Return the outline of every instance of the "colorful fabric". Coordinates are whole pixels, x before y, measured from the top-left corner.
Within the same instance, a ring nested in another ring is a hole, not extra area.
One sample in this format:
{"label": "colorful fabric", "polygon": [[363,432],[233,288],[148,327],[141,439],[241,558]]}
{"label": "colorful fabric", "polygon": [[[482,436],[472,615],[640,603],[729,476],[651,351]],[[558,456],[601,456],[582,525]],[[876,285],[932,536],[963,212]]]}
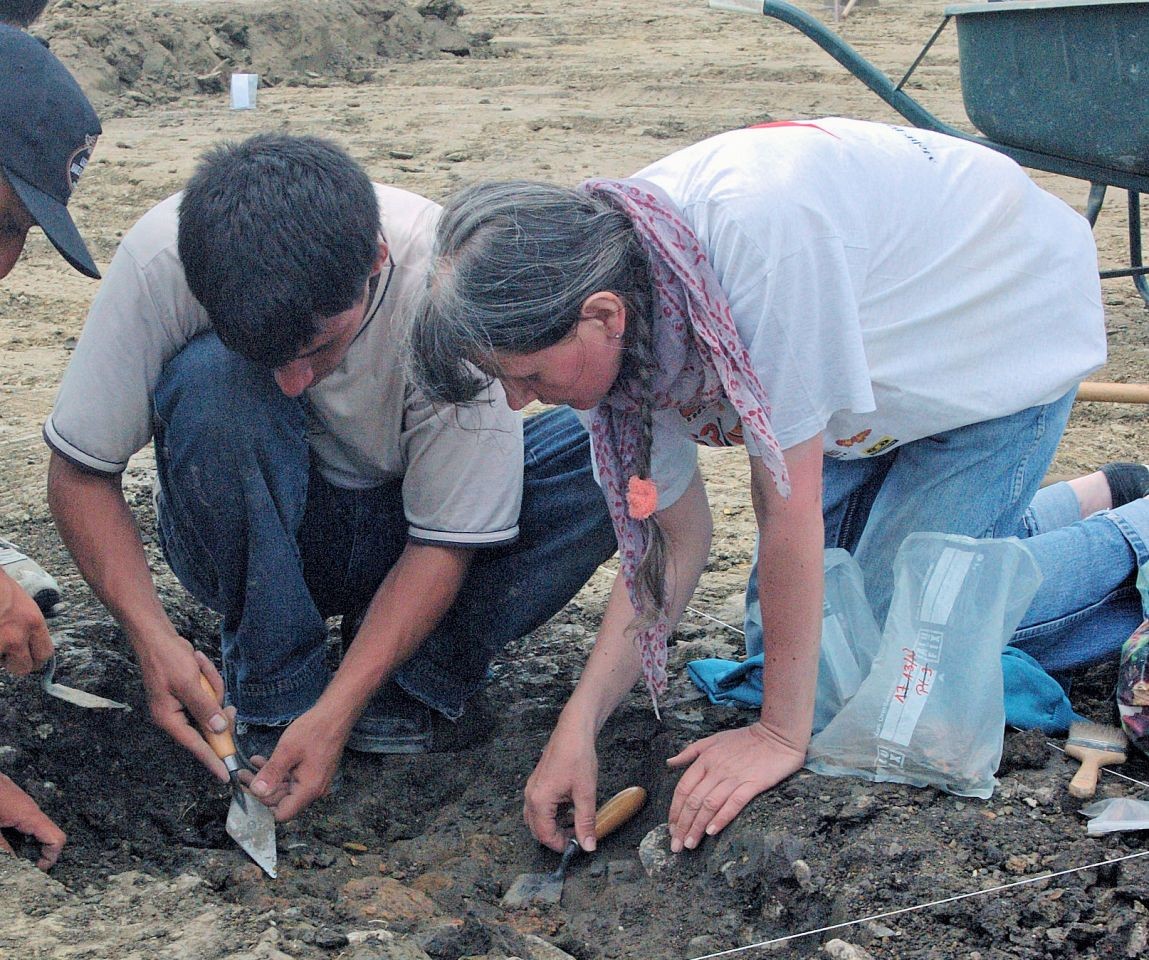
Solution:
{"label": "colorful fabric", "polygon": [[1122,725],[1131,742],[1143,752],[1149,754],[1149,620],[1145,620],[1125,642],[1122,648],[1116,695]]}
{"label": "colorful fabric", "polygon": [[[759,443],[763,462],[782,496],[789,495],[789,481],[782,453],[770,422],[770,404],[735,326],[727,299],[700,243],[672,201],[661,189],[646,181],[592,179],[583,183],[580,189],[608,200],[627,213],[649,259],[654,297],[652,343],[656,364],[651,401],[655,410],[673,408],[681,410],[726,397],[734,404],[745,430]],[[635,609],[642,613],[635,586],[635,571],[646,546],[642,525],[627,513],[627,479],[638,472],[635,465],[641,436],[641,410],[644,399],[638,382],[618,382],[593,411],[590,429],[597,467],[618,539],[621,574]],[[644,678],[653,700],[666,689],[667,641],[672,625],[662,616],[638,634]]]}

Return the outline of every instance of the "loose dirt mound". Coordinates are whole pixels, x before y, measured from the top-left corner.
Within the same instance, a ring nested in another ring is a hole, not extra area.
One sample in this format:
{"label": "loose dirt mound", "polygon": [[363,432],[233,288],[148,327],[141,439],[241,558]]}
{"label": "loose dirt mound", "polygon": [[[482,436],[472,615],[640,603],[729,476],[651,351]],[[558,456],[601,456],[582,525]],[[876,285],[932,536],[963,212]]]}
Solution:
{"label": "loose dirt mound", "polygon": [[165,103],[184,93],[207,93],[223,90],[231,72],[256,72],[264,85],[321,83],[333,80],[368,82],[381,61],[410,60],[445,55],[469,56],[476,42],[454,26],[463,10],[454,0],[435,0],[415,7],[398,0],[250,0],[207,2],[128,0],[59,0],[37,32],[49,39],[53,50],[65,61],[100,107],[108,107],[110,98],[123,94],[136,103]]}

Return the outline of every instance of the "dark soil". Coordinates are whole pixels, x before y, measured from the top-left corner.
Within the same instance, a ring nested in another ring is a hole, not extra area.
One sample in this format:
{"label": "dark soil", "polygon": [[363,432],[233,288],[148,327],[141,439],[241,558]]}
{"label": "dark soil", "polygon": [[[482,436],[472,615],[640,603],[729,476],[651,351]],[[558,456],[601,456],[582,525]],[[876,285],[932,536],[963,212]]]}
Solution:
{"label": "dark soil", "polygon": [[[228,795],[148,722],[137,669],[118,629],[84,602],[53,620],[61,659],[57,679],[131,704],[134,712],[84,711],[42,695],[33,680],[5,681],[0,727],[7,731],[0,768],[26,787],[70,835],[69,845],[51,878],[76,895],[108,897],[131,871],[164,881],[198,876],[193,916],[209,901],[239,908],[224,926],[246,942],[274,926],[279,950],[294,958],[353,956],[347,935],[383,929],[436,960],[474,956],[543,957],[537,936],[577,959],[698,956],[827,927],[1122,856],[1142,849],[1140,834],[1086,838],[1078,802],[1064,791],[1073,768],[1040,732],[1009,732],[994,798],[982,802],[898,785],[819,777],[805,771],[758,800],[724,833],[692,854],[669,856],[664,819],[676,778],[662,762],[690,739],[742,721],[747,716],[704,704],[679,674],[659,724],[639,693],[613,717],[600,742],[602,798],[631,783],[645,786],[651,797],[637,817],[572,867],[561,905],[506,910],[499,901],[517,873],[552,871],[557,858],[531,841],[521,821],[521,791],[593,638],[602,593],[593,586],[555,621],[506,652],[469,732],[483,742],[469,749],[402,759],[345,755],[342,788],[279,831],[279,879],[266,879],[223,832]],[[1147,932],[1145,866],[1132,860],[807,937],[786,944],[794,956],[814,956],[832,936],[882,957],[1139,957]],[[170,586],[163,597],[182,631],[206,652],[218,654],[213,617]],[[674,660],[735,653],[727,627],[712,623],[680,629]],[[1114,670],[1104,667],[1080,678],[1073,697],[1079,710],[1109,720]],[[61,572],[69,568],[47,529],[31,525],[19,533]],[[188,902],[182,899],[154,932],[161,942],[180,937]],[[1125,782],[1103,778],[1102,794],[1134,793]],[[1149,763],[1138,757],[1122,772],[1145,781]],[[0,865],[10,882],[34,872]],[[71,598],[84,595],[76,579],[64,577]],[[149,901],[171,893],[163,885],[142,895]],[[28,920],[42,910],[41,902],[23,904]],[[136,504],[147,530],[146,497]],[[0,948],[18,945],[0,932]],[[20,956],[70,956],[49,951]]]}

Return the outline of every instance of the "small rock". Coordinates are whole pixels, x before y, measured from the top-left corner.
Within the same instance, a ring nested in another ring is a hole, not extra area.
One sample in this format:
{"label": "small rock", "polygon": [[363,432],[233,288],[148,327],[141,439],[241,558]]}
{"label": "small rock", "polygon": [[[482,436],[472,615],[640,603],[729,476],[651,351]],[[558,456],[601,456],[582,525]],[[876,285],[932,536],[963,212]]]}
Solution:
{"label": "small rock", "polygon": [[424,894],[388,876],[354,878],[340,887],[340,894],[343,899],[342,908],[348,914],[360,920],[376,920],[388,922],[403,921],[407,922],[430,918],[437,913],[434,902]]}
{"label": "small rock", "polygon": [[802,841],[790,835],[779,833],[761,834],[755,831],[732,833],[717,845],[712,862],[721,862],[718,870],[730,888],[750,895],[764,885],[771,886],[780,882],[794,880],[794,863],[802,855]]}
{"label": "small rock", "polygon": [[876,921],[869,921],[862,925],[875,939],[884,939],[898,935],[897,932],[890,927]]}
{"label": "small rock", "polygon": [[840,821],[857,822],[867,820],[876,813],[878,804],[877,798],[869,794],[860,794],[852,797],[836,814],[836,819]]}
{"label": "small rock", "polygon": [[250,950],[228,955],[224,960],[295,960],[291,956],[278,949],[281,939],[280,931],[273,927],[264,931]]}
{"label": "small rock", "polygon": [[287,861],[293,868],[301,870],[317,870],[329,868],[336,862],[336,856],[330,849],[313,847],[303,844],[289,851],[287,855]]}
{"label": "small rock", "polygon": [[527,950],[527,955],[521,960],[575,960],[572,956],[551,943],[533,934],[525,933],[522,936],[523,943]]}
{"label": "small rock", "polygon": [[451,918],[421,929],[414,937],[420,948],[429,954],[436,957],[459,955],[463,946],[466,929],[462,918]]}
{"label": "small rock", "polygon": [[812,872],[806,861],[799,859],[793,862],[792,867],[794,878],[802,889],[807,889],[811,886]]}
{"label": "small rock", "polygon": [[229,878],[229,885],[242,886],[261,883],[265,875],[259,866],[251,862],[244,862],[233,869]]}
{"label": "small rock", "polygon": [[1126,946],[1126,956],[1130,958],[1144,957],[1149,954],[1149,928],[1144,921],[1135,923]]}
{"label": "small rock", "polygon": [[353,949],[340,955],[340,960],[430,960],[430,956],[410,938],[399,936],[387,930],[355,931],[347,933]]}
{"label": "small rock", "polygon": [[314,939],[315,945],[324,949],[339,949],[348,945],[349,940],[346,934],[341,931],[334,930],[329,928],[322,928],[316,932]]}
{"label": "small rock", "polygon": [[1016,854],[1008,857],[1004,863],[1004,867],[1006,871],[1012,874],[1023,874],[1027,872],[1032,862],[1032,856],[1025,856]]}
{"label": "small rock", "polygon": [[725,944],[713,935],[702,935],[691,938],[688,942],[685,956],[692,957],[697,957],[715,954],[723,951]]}
{"label": "small rock", "polygon": [[873,960],[873,955],[856,945],[840,939],[833,939],[826,942],[823,947],[824,952],[833,960]]}
{"label": "small rock", "polygon": [[648,833],[639,844],[639,858],[648,876],[652,878],[664,873],[674,866],[674,856],[669,850],[670,836],[669,825],[662,823]]}

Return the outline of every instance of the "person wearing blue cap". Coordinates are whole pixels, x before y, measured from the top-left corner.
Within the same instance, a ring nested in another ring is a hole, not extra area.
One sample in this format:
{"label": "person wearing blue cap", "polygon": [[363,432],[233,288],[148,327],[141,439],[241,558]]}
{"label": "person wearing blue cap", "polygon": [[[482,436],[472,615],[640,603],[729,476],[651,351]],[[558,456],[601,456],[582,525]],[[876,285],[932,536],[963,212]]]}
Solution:
{"label": "person wearing blue cap", "polygon": [[[39,227],[69,264],[88,277],[99,278],[99,272],[66,207],[102,130],[97,116],[72,75],[40,41],[21,30],[0,21],[0,140],[0,279],[12,272],[31,228]],[[19,676],[40,668],[52,655],[52,642],[37,602],[0,566],[0,665]],[[46,870],[56,862],[67,837],[39,808],[32,799],[4,775],[0,774],[0,825],[32,837],[42,845],[38,866]],[[0,7],[0,19],[23,24],[36,3]],[[0,849],[11,849],[0,835]]]}
{"label": "person wearing blue cap", "polygon": [[47,6],[48,0],[0,0],[0,24],[6,24],[18,27],[28,28],[37,19]]}

